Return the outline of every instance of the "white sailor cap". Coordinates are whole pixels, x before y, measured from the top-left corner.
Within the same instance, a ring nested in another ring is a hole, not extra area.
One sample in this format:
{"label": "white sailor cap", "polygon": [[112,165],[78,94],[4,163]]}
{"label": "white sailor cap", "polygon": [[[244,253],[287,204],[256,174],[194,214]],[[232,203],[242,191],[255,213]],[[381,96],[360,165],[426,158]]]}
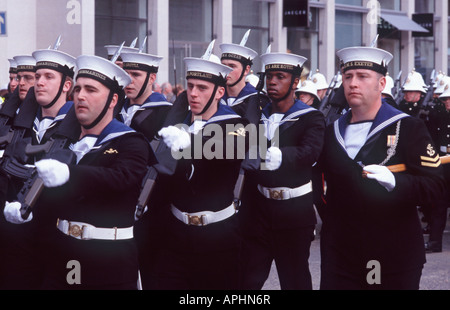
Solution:
{"label": "white sailor cap", "polygon": [[407,79],[404,85],[403,86],[403,91],[419,91],[423,93],[426,93],[426,87],[427,87],[421,74],[417,72],[416,72],[414,68],[408,75]]}
{"label": "white sailor cap", "polygon": [[267,53],[260,56],[261,60],[264,65],[265,71],[285,71],[291,73],[295,76],[300,76],[303,68],[303,64],[306,62],[307,58],[295,54],[274,52],[275,53]]}
{"label": "white sailor cap", "polygon": [[34,57],[26,55],[19,55],[21,56],[17,56],[13,57],[17,64],[17,72],[28,71],[35,72],[36,68],[36,61],[34,58]]}
{"label": "white sailor cap", "polygon": [[128,70],[137,70],[149,72],[154,73],[158,72],[159,65],[163,58],[164,57],[148,54],[143,53],[139,53],[121,52],[121,56],[123,63],[123,69]]}
{"label": "white sailor cap", "polygon": [[316,98],[319,99],[317,92],[317,87],[315,83],[312,80],[308,79],[306,80],[304,80],[297,88],[295,92],[302,92],[307,93],[312,95]]}
{"label": "white sailor cap", "polygon": [[392,77],[387,72],[385,79],[386,77],[386,82],[385,87],[382,92],[382,94],[385,94],[391,96],[389,97],[393,97],[392,93],[392,89],[394,86],[394,81]]}
{"label": "white sailor cap", "polygon": [[449,88],[450,84],[450,77],[448,76],[443,76],[439,81],[437,84],[438,84],[434,92],[436,94],[441,94]]}
{"label": "white sailor cap", "polygon": [[224,43],[219,45],[222,52],[221,59],[226,59],[235,60],[240,62],[244,64],[251,65],[254,58],[258,56],[257,52],[243,45],[233,44]]}
{"label": "white sailor cap", "polygon": [[311,80],[315,83],[318,90],[325,89],[327,89],[329,86],[324,75],[320,73],[318,69],[317,69],[316,73],[311,76]]}
{"label": "white sailor cap", "polygon": [[83,77],[91,78],[98,81],[103,84],[107,87],[114,91],[118,91],[126,86],[131,83],[131,78],[126,71],[110,61],[105,59],[101,57],[88,55],[81,55],[76,60],[76,66],[77,70],[76,74],[76,78]]}
{"label": "white sailor cap", "polygon": [[10,64],[9,74],[10,73],[17,73],[17,64],[16,60],[12,59],[8,59],[8,60]]}
{"label": "white sailor cap", "polygon": [[[109,60],[111,60],[120,46],[118,45],[106,45],[105,48],[107,49],[108,59]],[[139,51],[139,49],[137,48],[133,48],[125,46],[123,46],[121,52],[122,53],[127,53],[125,52],[132,53],[138,53]],[[122,59],[120,55],[117,60],[120,61],[122,61]]]}
{"label": "white sailor cap", "polygon": [[74,74],[74,69],[76,61],[76,58],[70,55],[58,50],[46,49],[44,50],[39,50],[32,53],[32,54],[36,61],[36,70],[41,69],[51,69],[62,73],[69,77],[73,78]]}
{"label": "white sailor cap", "polygon": [[186,57],[184,60],[186,68],[186,79],[192,78],[196,79],[200,79],[208,81],[218,85],[224,86],[226,83],[226,78],[229,73],[232,72],[232,68],[221,64],[214,61],[198,58]]}
{"label": "white sailor cap", "polygon": [[389,63],[393,58],[392,54],[384,50],[378,48],[370,47],[350,47],[339,50],[336,55],[340,58],[343,68],[344,72],[351,69],[367,69],[375,71],[380,73],[386,75],[387,71],[387,67]]}

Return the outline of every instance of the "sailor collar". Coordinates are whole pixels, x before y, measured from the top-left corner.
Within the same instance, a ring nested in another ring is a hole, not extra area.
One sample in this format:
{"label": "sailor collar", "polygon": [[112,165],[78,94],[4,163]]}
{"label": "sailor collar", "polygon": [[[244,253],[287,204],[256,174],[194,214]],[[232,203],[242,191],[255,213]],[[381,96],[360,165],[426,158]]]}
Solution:
{"label": "sailor collar", "polygon": [[[140,107],[139,110],[141,110],[158,106],[172,106],[172,103],[168,102],[165,97],[161,94],[156,92],[153,92]],[[125,102],[123,108],[123,110],[127,111],[131,105],[130,104],[130,99],[128,98]]]}
{"label": "sailor collar", "polygon": [[[297,120],[298,117],[316,110],[299,100],[295,100],[294,104],[284,115],[281,121],[281,123],[283,123],[287,121],[293,121]],[[262,110],[262,114],[261,119],[263,122],[268,121],[269,118],[271,114],[272,107],[272,103],[270,103]]]}
{"label": "sailor collar", "polygon": [[[219,122],[230,119],[241,118],[240,116],[233,111],[230,107],[223,105],[219,104],[218,109],[214,115],[209,119],[205,122],[203,127],[209,124]],[[191,120],[192,112],[189,112],[188,116],[185,118],[184,123],[188,125],[191,125]]]}
{"label": "sailor collar", "polygon": [[[53,119],[54,122],[61,121],[65,118],[66,115],[74,104],[73,101],[68,101],[62,106],[58,112],[57,116]],[[38,109],[36,117],[34,122],[35,126],[37,124],[43,119],[42,114],[42,110],[40,109]]]}
{"label": "sailor collar", "polygon": [[225,95],[221,98],[221,104],[231,106],[239,105],[238,104],[243,102],[247,98],[257,94],[257,92],[256,88],[252,85],[249,83],[247,81],[245,87],[241,90],[237,97],[235,97],[233,103],[229,105],[228,102],[229,99],[233,99],[233,97],[229,97],[227,93],[225,91]]}
{"label": "sailor collar", "polygon": [[135,131],[121,122],[116,119],[113,119],[103,130],[98,137],[97,141],[93,147],[97,147],[102,145],[114,139],[126,134],[130,133],[135,132]]}
{"label": "sailor collar", "polygon": [[[409,117],[409,115],[398,110],[388,104],[383,102],[373,122],[368,134],[366,138],[366,142],[382,130],[403,118]],[[340,118],[334,122],[334,129],[336,138],[342,147],[345,149],[344,137],[347,126],[349,125],[352,114],[351,109]]]}

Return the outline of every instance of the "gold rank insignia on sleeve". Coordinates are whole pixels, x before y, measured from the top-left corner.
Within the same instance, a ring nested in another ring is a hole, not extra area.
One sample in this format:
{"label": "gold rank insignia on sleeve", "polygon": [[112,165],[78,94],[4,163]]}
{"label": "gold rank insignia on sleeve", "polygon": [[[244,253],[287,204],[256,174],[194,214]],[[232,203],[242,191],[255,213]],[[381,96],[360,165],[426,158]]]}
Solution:
{"label": "gold rank insignia on sleeve", "polygon": [[422,166],[431,167],[438,167],[441,163],[440,157],[439,156],[436,152],[431,144],[428,144],[427,149],[427,154],[430,156],[420,156]]}
{"label": "gold rank insignia on sleeve", "polygon": [[104,154],[118,154],[118,151],[114,149],[110,148],[110,149],[105,151]]}
{"label": "gold rank insignia on sleeve", "polygon": [[246,136],[246,132],[244,128],[240,128],[238,129],[234,132],[229,132],[228,135],[232,135],[245,137]]}

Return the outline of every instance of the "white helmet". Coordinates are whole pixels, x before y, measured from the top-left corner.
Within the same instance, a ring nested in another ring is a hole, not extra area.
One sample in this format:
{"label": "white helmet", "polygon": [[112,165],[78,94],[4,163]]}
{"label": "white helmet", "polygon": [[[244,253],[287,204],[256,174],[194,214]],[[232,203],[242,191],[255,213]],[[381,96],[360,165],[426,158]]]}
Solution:
{"label": "white helmet", "polygon": [[254,87],[256,87],[258,85],[259,81],[259,77],[256,75],[252,73],[251,73],[246,76],[245,81],[249,83]]}
{"label": "white helmet", "polygon": [[311,80],[316,84],[317,90],[325,89],[329,87],[329,86],[324,75],[319,72],[319,70],[317,70],[316,73],[311,76]]}
{"label": "white helmet", "polygon": [[432,86],[436,89],[438,86],[441,80],[444,76],[447,76],[441,71],[439,71],[435,78],[434,82],[434,86]]}
{"label": "white helmet", "polygon": [[448,76],[444,76],[435,84],[437,85],[435,90],[434,93],[437,94],[442,94],[448,87],[449,89],[450,83],[450,77]]}
{"label": "white helmet", "polygon": [[421,74],[417,72],[413,69],[408,75],[407,79],[404,85],[403,86],[403,91],[419,91],[423,93],[427,93],[426,92],[427,85],[425,83]]}
{"label": "white helmet", "polygon": [[393,97],[392,93],[392,89],[394,86],[394,81],[392,77],[391,78],[389,74],[387,74],[385,78],[386,78],[386,83],[385,87],[382,92],[382,94],[385,94],[390,96]]}
{"label": "white helmet", "polygon": [[312,81],[308,79],[300,83],[295,92],[301,92],[308,93],[312,95],[316,98],[320,100],[317,93],[317,89],[316,84]]}

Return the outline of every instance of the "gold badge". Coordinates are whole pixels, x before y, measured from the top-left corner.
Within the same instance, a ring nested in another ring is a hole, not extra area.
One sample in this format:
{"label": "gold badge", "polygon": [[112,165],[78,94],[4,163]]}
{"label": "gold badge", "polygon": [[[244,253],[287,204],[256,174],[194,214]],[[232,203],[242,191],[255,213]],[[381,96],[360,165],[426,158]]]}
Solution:
{"label": "gold badge", "polygon": [[114,149],[110,148],[110,149],[105,151],[104,154],[118,154],[118,151]]}
{"label": "gold badge", "polygon": [[238,129],[234,132],[229,132],[228,135],[232,135],[245,137],[246,136],[246,132],[244,128],[240,128]]}

